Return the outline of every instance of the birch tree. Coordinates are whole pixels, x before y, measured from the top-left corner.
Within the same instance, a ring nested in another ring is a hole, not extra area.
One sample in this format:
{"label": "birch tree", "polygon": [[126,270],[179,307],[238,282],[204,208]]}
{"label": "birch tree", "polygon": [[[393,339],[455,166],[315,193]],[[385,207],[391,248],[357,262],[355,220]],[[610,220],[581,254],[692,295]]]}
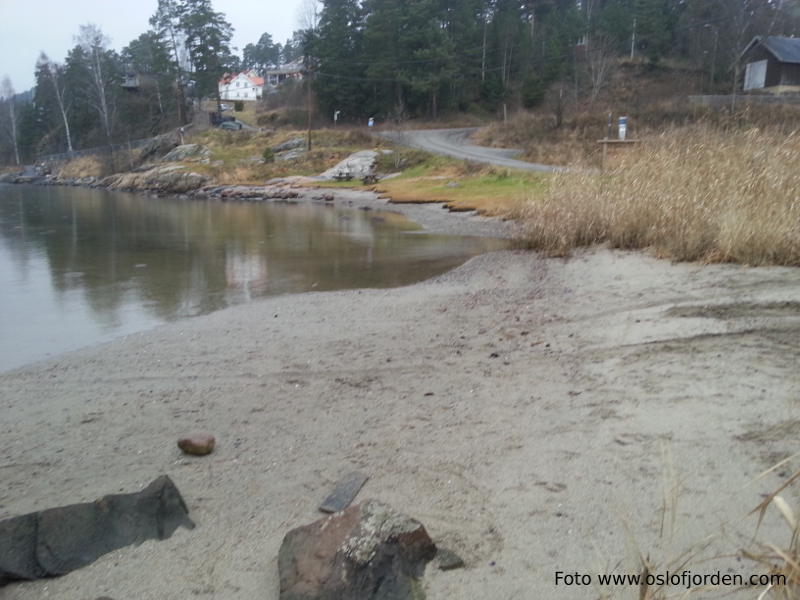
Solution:
{"label": "birch tree", "polygon": [[15,109],[15,92],[9,77],[5,76],[0,86],[0,99],[4,100],[7,105],[9,118],[8,133],[13,145],[15,164],[20,166],[20,160],[18,140],[17,129],[17,117]]}
{"label": "birch tree", "polygon": [[84,51],[88,60],[87,68],[90,78],[91,102],[99,117],[108,143],[111,144],[112,137],[113,99],[110,92],[111,76],[107,58],[109,40],[96,25],[90,23],[80,26],[78,35],[75,39]]}
{"label": "birch tree", "polygon": [[64,127],[68,152],[73,152],[72,140],[67,112],[67,107],[65,103],[64,85],[61,67],[50,60],[46,54],[42,52],[37,62],[37,69],[41,69],[45,76],[49,81],[52,86],[54,92],[54,96]]}

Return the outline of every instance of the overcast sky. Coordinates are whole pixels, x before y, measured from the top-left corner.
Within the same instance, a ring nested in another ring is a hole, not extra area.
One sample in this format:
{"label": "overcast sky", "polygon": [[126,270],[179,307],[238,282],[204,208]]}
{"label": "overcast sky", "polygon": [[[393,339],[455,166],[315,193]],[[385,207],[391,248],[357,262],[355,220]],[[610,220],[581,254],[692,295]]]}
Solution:
{"label": "overcast sky", "polygon": [[[74,37],[78,32],[79,25],[89,22],[96,23],[111,40],[113,48],[118,51],[149,28],[148,20],[155,11],[157,0],[0,0],[0,78],[9,75],[17,93],[33,87],[35,63],[40,52],[44,51],[50,58],[61,62],[74,44]],[[283,43],[299,25],[299,10],[302,0],[213,0],[214,9],[224,13],[234,29],[233,45],[241,49],[248,43],[255,43],[263,32],[269,32],[275,41]]]}

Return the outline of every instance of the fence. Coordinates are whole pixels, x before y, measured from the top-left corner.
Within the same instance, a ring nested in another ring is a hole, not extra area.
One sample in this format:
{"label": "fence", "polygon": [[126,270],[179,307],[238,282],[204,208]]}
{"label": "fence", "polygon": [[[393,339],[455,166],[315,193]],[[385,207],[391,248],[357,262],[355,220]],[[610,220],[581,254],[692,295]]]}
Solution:
{"label": "fence", "polygon": [[70,152],[41,155],[38,157],[37,162],[58,162],[88,156],[108,155],[114,153],[122,151],[128,151],[144,147],[160,137],[178,132],[182,129],[185,132],[194,126],[191,123],[183,127],[157,136],[134,140],[127,142],[101,146],[78,150]]}
{"label": "fence", "polygon": [[735,99],[736,105],[746,105],[750,104],[769,105],[793,105],[800,104],[800,94],[769,95],[697,95],[688,97],[689,103],[696,106],[707,106],[712,107],[731,106]]}

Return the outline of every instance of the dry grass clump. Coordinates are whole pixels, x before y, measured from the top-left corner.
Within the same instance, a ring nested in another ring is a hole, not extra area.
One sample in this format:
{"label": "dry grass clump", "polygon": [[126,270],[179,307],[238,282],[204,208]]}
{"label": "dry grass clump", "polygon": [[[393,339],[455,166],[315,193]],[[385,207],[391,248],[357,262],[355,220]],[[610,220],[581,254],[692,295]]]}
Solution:
{"label": "dry grass clump", "polygon": [[800,132],[785,136],[756,129],[726,132],[708,127],[674,129],[622,155],[617,166],[604,175],[589,173],[562,173],[555,175],[547,192],[531,196],[517,215],[524,223],[525,237],[531,246],[554,255],[564,255],[572,248],[601,243],[624,249],[651,248],[660,256],[683,261],[736,262],[757,265],[800,265],[800,136]]}
{"label": "dry grass clump", "polygon": [[57,173],[60,177],[71,178],[100,177],[109,173],[109,167],[107,162],[96,156],[87,156],[73,159],[63,163],[58,168]]}
{"label": "dry grass clump", "polygon": [[568,127],[556,128],[554,116],[532,113],[519,113],[506,123],[500,122],[491,123],[477,131],[472,137],[473,142],[478,145],[494,147],[517,148],[523,151],[517,158],[527,161],[554,165],[587,166],[597,163],[598,147],[596,140],[604,136],[605,124],[599,114],[591,118],[574,118]]}
{"label": "dry grass clump", "polygon": [[[768,569],[769,574],[777,581],[769,586],[757,599],[774,598],[785,600],[795,600],[800,597],[800,527],[800,522],[795,512],[787,501],[779,494],[800,479],[800,471],[795,471],[780,487],[767,496],[751,513],[758,513],[758,524],[760,525],[768,509],[772,506],[778,509],[787,525],[790,536],[788,545],[762,544],[755,550],[742,550],[742,556]],[[796,457],[795,455],[780,462],[768,470],[763,475],[775,471]]]}

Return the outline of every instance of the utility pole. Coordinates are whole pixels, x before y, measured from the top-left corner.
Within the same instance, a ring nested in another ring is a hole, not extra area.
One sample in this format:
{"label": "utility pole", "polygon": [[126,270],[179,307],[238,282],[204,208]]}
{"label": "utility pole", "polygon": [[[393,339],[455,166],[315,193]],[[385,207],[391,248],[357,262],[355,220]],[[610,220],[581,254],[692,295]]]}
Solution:
{"label": "utility pole", "polygon": [[708,23],[704,24],[704,29],[713,30],[715,36],[714,41],[713,51],[711,59],[711,64],[709,76],[709,88],[713,87],[713,82],[715,77],[716,63],[716,57],[718,49],[719,32],[719,28],[715,25]]}
{"label": "utility pole", "polygon": [[313,71],[309,65],[306,70],[308,82],[307,80],[307,151],[310,152],[312,148],[311,130],[312,126],[312,108],[313,104],[312,99],[312,79]]}
{"label": "utility pole", "polygon": [[630,59],[634,61],[635,55],[635,46],[636,34],[637,20],[634,16],[633,25],[631,43]]}
{"label": "utility pole", "polygon": [[483,35],[482,53],[481,66],[481,82],[485,82],[486,64],[486,56],[487,48],[486,50],[487,38],[487,17],[484,12]]}

